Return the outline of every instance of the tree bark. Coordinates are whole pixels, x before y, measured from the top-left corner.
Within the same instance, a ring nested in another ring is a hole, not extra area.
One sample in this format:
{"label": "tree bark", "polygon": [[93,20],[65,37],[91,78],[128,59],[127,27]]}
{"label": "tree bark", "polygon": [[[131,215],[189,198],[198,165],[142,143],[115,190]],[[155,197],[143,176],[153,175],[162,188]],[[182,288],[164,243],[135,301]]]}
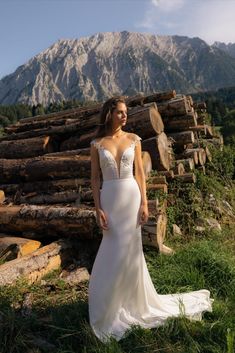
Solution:
{"label": "tree bark", "polygon": [[6,195],[19,194],[19,195],[37,192],[46,193],[51,193],[67,191],[72,190],[79,191],[81,187],[81,189],[90,187],[90,179],[80,178],[70,178],[72,179],[51,180],[28,182],[16,184],[1,184],[0,187],[5,191]]}
{"label": "tree bark", "polygon": [[170,171],[161,171],[157,172],[159,173],[159,175],[165,176],[167,181],[171,181],[174,177],[174,173],[173,170],[168,170]]}
{"label": "tree bark", "polygon": [[195,158],[194,160],[195,164],[204,165],[206,161],[206,153],[204,149],[202,148],[192,148],[194,149],[190,149],[184,150],[186,151],[182,154],[186,156],[188,155],[188,156],[192,153],[197,153],[198,163],[195,162]]}
{"label": "tree bark", "polygon": [[157,103],[162,101],[169,100],[176,97],[176,91],[174,90],[170,90],[172,91],[168,91],[156,93],[146,96],[142,95],[138,95],[126,98],[126,102],[128,106],[129,107],[133,107],[138,105],[142,105],[142,106],[146,103],[154,102],[158,102]]}
{"label": "tree bark", "polygon": [[163,117],[164,127],[165,127],[165,131],[175,131],[179,132],[182,131],[189,130],[196,127],[197,125],[197,116],[196,112],[191,112],[193,113],[188,113],[187,115],[177,116],[167,117]]}
{"label": "tree bark", "polygon": [[[126,123],[125,130],[127,132],[133,132],[139,135],[144,139],[155,135],[160,133],[164,129],[164,125],[162,121],[161,116],[158,111],[155,103],[142,107],[136,107],[131,109],[128,114],[127,125]],[[60,151],[72,150],[87,147],[90,143],[91,139],[95,138],[94,125],[96,124],[92,124],[93,130],[86,129],[87,132],[83,133],[72,134],[69,138],[63,141],[60,146]]]}
{"label": "tree bark", "polygon": [[96,104],[92,107],[79,107],[52,113],[48,114],[25,118],[20,120],[17,124],[13,125],[14,126],[22,125],[41,121],[47,121],[51,122],[54,120],[63,119],[61,118],[70,119],[76,119],[84,117],[88,117],[95,114],[99,113],[102,107],[102,104],[98,103],[100,104]]}
{"label": "tree bark", "polygon": [[193,109],[189,104],[185,95],[181,97],[177,97],[173,99],[167,101],[161,102],[157,104],[158,108],[159,111],[162,116],[163,117],[167,117],[181,115],[187,115],[187,114],[192,112],[194,110]]}
{"label": "tree bark", "polygon": [[4,233],[11,232],[17,232],[22,236],[27,237],[26,234],[29,233],[34,234],[33,238],[38,239],[47,236],[63,237],[74,236],[83,239],[88,239],[94,237],[93,233],[96,226],[96,217],[94,208],[86,206],[80,207],[43,206],[19,205],[21,206],[0,206],[0,232]]}
{"label": "tree bark", "polygon": [[175,179],[180,181],[184,183],[195,183],[196,181],[196,177],[194,173],[186,173],[182,175],[177,175],[176,174]]}
{"label": "tree bark", "polygon": [[163,131],[161,134],[156,137],[154,137],[147,139],[142,142],[142,149],[145,151],[149,152],[150,156],[151,156],[152,164],[153,169],[158,170],[169,170],[170,168],[170,157],[168,152],[169,148],[169,143],[166,135]]}
{"label": "tree bark", "polygon": [[168,189],[167,184],[147,184],[146,187],[147,191],[151,191],[160,190],[164,192],[165,193],[169,192],[168,191]]}
{"label": "tree bark", "polygon": [[[152,162],[151,157],[149,153],[150,152],[144,151],[143,150],[141,154],[142,156],[142,162],[145,175],[145,176],[147,179],[150,174],[152,170]],[[135,165],[134,167],[134,174],[135,172]]]}
{"label": "tree bark", "polygon": [[3,202],[5,201],[5,194],[3,190],[0,190],[0,205],[4,203]]}
{"label": "tree bark", "polygon": [[33,283],[51,271],[60,268],[62,263],[62,259],[67,249],[72,245],[67,241],[63,240],[59,240],[43,247],[37,250],[32,253],[5,263],[0,266],[0,286],[9,285],[13,284],[20,278],[26,279],[29,283]]}
{"label": "tree bark", "polygon": [[168,134],[168,137],[170,137],[175,141],[174,144],[175,145],[181,145],[179,146],[185,145],[189,143],[194,143],[195,139],[193,131],[182,131],[184,132],[172,133]]}
{"label": "tree bark", "polygon": [[195,165],[197,165],[199,161],[198,160],[198,153],[196,149],[188,149],[186,150],[181,154],[177,155],[176,156],[177,160],[180,159],[185,159],[192,158],[193,160]]}
{"label": "tree bark", "polygon": [[4,259],[8,261],[17,258],[24,256],[31,253],[36,250],[42,245],[39,241],[28,239],[18,237],[14,237],[6,234],[0,234],[0,258],[2,258],[4,252]]}
{"label": "tree bark", "polygon": [[183,163],[176,161],[175,166],[174,164],[173,171],[175,176],[178,175],[183,175],[185,173],[185,169]]}
{"label": "tree bark", "polygon": [[167,218],[166,213],[161,213],[163,214],[158,214],[155,219],[151,220],[145,225],[142,228],[142,235],[143,245],[147,245],[158,249],[160,253],[167,254],[172,254],[173,250],[163,244],[165,239],[166,234]]}
{"label": "tree bark", "polygon": [[178,163],[183,164],[185,171],[186,172],[192,172],[190,171],[194,170],[195,166],[193,158],[190,158],[186,159],[176,160],[175,163],[180,164]]}
{"label": "tree bark", "polygon": [[9,141],[4,141],[0,142],[0,158],[16,159],[19,158],[28,158],[37,156],[56,151],[58,147],[55,140],[48,136],[40,136],[38,137],[25,139]]}
{"label": "tree bark", "polygon": [[153,176],[149,177],[146,179],[147,183],[154,184],[167,184],[166,177],[164,176]]}
{"label": "tree bark", "polygon": [[56,158],[48,158],[40,157],[32,159],[14,160],[0,159],[0,183],[10,183],[32,181],[69,178],[90,178],[90,156],[70,156],[72,157]]}

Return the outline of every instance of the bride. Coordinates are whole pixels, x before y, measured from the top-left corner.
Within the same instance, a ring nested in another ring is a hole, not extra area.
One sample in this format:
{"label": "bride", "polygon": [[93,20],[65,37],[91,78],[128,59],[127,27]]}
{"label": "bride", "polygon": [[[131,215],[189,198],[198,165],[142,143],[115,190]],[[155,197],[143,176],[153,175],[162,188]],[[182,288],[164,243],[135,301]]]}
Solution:
{"label": "bride", "polygon": [[[205,289],[184,293],[179,293],[163,295],[157,293],[150,276],[144,256],[142,244],[141,227],[148,219],[148,207],[146,193],[146,184],[141,155],[141,137],[134,133],[128,133],[122,130],[127,121],[127,107],[123,97],[113,97],[104,103],[100,117],[100,126],[96,134],[96,138],[91,141],[91,184],[95,206],[97,223],[101,227],[103,235],[91,272],[88,291],[89,317],[90,325],[95,335],[103,342],[108,342],[111,336],[118,341],[126,336],[132,325],[139,325],[144,328],[151,328],[163,325],[167,318],[183,315],[192,320],[201,320],[203,311],[212,311],[212,301],[209,291]],[[102,174],[102,189],[101,185],[100,170]]]}

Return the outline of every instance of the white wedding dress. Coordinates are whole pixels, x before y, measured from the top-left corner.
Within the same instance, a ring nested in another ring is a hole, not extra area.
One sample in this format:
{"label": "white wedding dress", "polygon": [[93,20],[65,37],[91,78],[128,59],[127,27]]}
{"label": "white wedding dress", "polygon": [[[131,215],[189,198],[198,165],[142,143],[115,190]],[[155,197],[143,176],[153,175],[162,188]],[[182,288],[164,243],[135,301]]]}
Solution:
{"label": "white wedding dress", "polygon": [[102,241],[95,259],[90,277],[88,292],[89,316],[90,325],[95,335],[103,342],[107,342],[112,335],[118,342],[133,323],[145,328],[152,328],[163,324],[168,317],[176,317],[183,314],[188,318],[194,320],[201,320],[203,311],[212,311],[212,300],[208,290],[203,289],[186,293],[161,295],[157,293],[150,277],[144,255],[142,244],[141,227],[138,223],[138,213],[141,201],[141,193],[137,182],[133,174],[133,165],[136,145],[142,139],[137,135],[133,133],[132,142],[124,151],[120,161],[120,172],[118,166],[111,152],[95,139],[91,141],[98,150],[103,182],[100,192],[100,200],[101,206],[107,217],[109,229],[103,231]]}

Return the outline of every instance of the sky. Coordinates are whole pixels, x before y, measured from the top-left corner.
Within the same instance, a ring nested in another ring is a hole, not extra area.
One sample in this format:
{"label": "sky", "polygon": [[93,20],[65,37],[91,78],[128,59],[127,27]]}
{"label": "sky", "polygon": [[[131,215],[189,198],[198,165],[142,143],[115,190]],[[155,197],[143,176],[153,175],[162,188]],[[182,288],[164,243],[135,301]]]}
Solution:
{"label": "sky", "polygon": [[16,70],[18,66],[25,64],[31,58],[46,49],[60,39],[75,39],[90,36],[99,32],[108,32],[125,31],[144,33],[149,33],[157,35],[181,35],[191,37],[199,37],[209,44],[219,41],[227,43],[235,43],[235,0],[0,0],[0,79]]}

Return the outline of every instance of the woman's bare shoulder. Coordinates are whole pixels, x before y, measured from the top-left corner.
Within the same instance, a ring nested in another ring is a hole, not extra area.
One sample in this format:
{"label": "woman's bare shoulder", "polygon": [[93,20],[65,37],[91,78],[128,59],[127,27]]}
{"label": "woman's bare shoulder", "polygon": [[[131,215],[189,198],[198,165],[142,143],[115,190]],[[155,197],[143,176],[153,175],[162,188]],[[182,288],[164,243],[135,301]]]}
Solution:
{"label": "woman's bare shoulder", "polygon": [[95,145],[99,143],[102,139],[102,137],[96,137],[98,138],[93,138],[90,143],[90,145]]}
{"label": "woman's bare shoulder", "polygon": [[140,136],[134,133],[128,133],[128,137],[134,141],[137,141],[142,139]]}

